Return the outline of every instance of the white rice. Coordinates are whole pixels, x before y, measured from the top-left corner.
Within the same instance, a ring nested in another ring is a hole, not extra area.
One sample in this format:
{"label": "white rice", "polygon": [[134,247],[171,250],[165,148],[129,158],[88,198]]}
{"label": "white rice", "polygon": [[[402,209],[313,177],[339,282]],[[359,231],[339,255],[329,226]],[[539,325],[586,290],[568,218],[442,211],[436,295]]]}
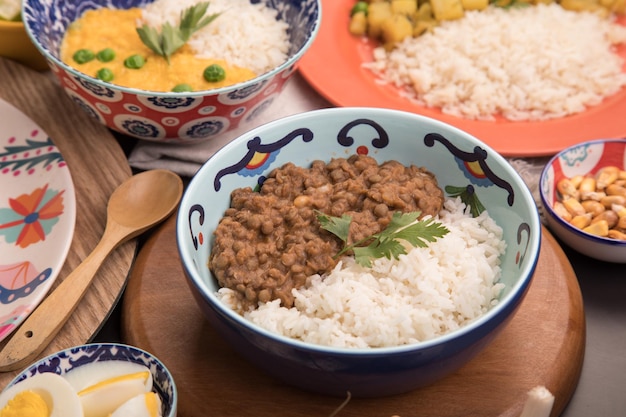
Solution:
{"label": "white rice", "polygon": [[510,120],[541,120],[560,117],[581,112],[619,91],[626,83],[626,74],[622,71],[623,61],[614,51],[614,45],[626,42],[626,28],[609,19],[587,12],[574,12],[565,10],[556,4],[540,4],[531,7],[507,9],[491,7],[483,11],[468,11],[462,19],[444,22],[433,31],[417,38],[406,39],[390,52],[376,48],[374,62],[363,64],[387,82],[406,89],[407,97],[424,106],[441,108],[444,113],[471,119],[493,120],[497,113]]}
{"label": "white rice", "polygon": [[[504,285],[498,282],[501,274],[500,259],[506,248],[501,229],[486,212],[475,218],[471,216],[460,199],[449,199],[438,219],[451,231],[426,248],[412,248],[398,260],[376,259],[371,269],[360,267],[351,257],[342,262],[328,275],[310,277],[307,288],[293,290],[296,304],[291,308],[280,307],[280,300],[260,304],[257,309],[243,312],[244,317],[270,331],[311,343],[338,347],[369,348],[405,345],[427,340],[460,328],[481,316],[495,304]],[[240,309],[231,289],[221,288],[217,296],[236,310]]]}
{"label": "white rice", "polygon": [[[288,23],[278,20],[276,11],[263,3],[251,4],[249,0],[210,0],[207,15],[218,13],[221,14],[207,26],[194,34],[188,43],[198,57],[224,60],[232,65],[249,69],[259,75],[268,71],[284,63],[288,59],[289,40],[287,34]],[[198,0],[157,0],[144,8],[142,14],[144,22],[153,27],[161,27],[166,21],[178,26],[181,11],[200,2]]]}

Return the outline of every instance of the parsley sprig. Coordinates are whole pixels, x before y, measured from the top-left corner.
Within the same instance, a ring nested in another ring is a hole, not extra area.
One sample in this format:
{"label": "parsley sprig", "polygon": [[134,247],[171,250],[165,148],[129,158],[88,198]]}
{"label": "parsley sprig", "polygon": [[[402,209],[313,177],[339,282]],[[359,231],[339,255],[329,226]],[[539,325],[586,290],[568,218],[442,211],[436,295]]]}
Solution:
{"label": "parsley sprig", "polygon": [[206,26],[219,16],[219,13],[205,16],[210,2],[201,2],[182,11],[178,27],[174,27],[171,23],[167,22],[162,25],[161,32],[145,24],[141,28],[137,28],[137,33],[144,44],[157,54],[164,57],[169,64],[171,55],[184,45],[191,37],[195,32]]}
{"label": "parsley sprig", "polygon": [[335,235],[345,243],[342,250],[333,257],[337,259],[346,252],[353,251],[356,262],[365,267],[371,267],[373,259],[385,257],[389,259],[393,258],[397,260],[400,255],[407,253],[402,241],[406,241],[415,247],[427,247],[428,242],[433,242],[447,234],[449,230],[443,225],[432,218],[416,221],[421,213],[417,212],[404,213],[398,212],[394,213],[390,222],[386,228],[379,233],[375,234],[348,245],[349,228],[352,221],[351,216],[344,214],[340,217],[331,216],[318,212],[317,217],[322,228]]}

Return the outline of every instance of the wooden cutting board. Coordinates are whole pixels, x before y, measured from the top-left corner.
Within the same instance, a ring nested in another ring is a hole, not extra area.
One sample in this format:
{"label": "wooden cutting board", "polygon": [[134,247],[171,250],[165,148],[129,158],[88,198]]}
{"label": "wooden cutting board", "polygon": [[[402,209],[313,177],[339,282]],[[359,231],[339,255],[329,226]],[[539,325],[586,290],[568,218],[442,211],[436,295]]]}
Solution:
{"label": "wooden cutting board", "polygon": [[[541,254],[535,276],[526,298],[512,321],[486,350],[459,371],[434,385],[402,395],[376,399],[352,399],[337,417],[389,417],[393,415],[410,417],[518,417],[521,411],[529,390],[537,385],[544,385],[556,396],[552,416],[559,416],[575,390],[581,372],[585,343],[585,320],[581,293],[574,271],[554,238],[544,229]],[[172,372],[177,385],[179,396],[179,417],[230,416],[274,417],[278,416],[327,417],[338,407],[342,399],[311,394],[288,386],[263,374],[230,349],[203,317],[192,296],[182,272],[175,241],[175,220],[174,215],[149,238],[137,257],[122,303],[122,336],[125,341],[156,354]]]}
{"label": "wooden cutting board", "polygon": [[[47,133],[63,155],[71,173],[76,192],[76,215],[75,232],[68,256],[53,289],[93,250],[103,233],[106,219],[106,207],[109,196],[116,187],[132,174],[123,150],[108,129],[93,119],[68,98],[49,73],[36,72],[13,61],[0,58],[0,96],[28,116]],[[131,241],[121,246],[105,260],[92,285],[70,319],[53,341],[40,356],[44,356],[72,346],[86,343],[95,335],[116,304],[120,297],[136,252],[136,241]],[[0,390],[4,388],[19,371],[0,373]]]}

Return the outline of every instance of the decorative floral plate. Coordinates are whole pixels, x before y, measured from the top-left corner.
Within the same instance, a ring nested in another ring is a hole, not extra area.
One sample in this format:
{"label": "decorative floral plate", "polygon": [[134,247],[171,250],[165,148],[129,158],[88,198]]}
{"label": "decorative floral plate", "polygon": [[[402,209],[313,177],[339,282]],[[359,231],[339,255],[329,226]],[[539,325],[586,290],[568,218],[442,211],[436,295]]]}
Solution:
{"label": "decorative floral plate", "polygon": [[70,247],[74,231],[76,214],[75,191],[70,172],[63,157],[48,135],[28,117],[0,98],[0,340],[4,339],[29,315],[45,296],[56,278],[64,263]]}

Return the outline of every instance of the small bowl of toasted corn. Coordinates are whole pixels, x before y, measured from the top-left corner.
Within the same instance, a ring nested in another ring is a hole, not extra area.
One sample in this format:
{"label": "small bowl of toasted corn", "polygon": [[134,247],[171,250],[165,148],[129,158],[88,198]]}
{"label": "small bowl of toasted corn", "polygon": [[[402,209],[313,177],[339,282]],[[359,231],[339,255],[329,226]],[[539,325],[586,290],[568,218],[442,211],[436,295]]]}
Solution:
{"label": "small bowl of toasted corn", "polygon": [[608,139],[584,142],[565,149],[553,157],[544,168],[540,178],[540,195],[544,210],[545,219],[551,231],[564,243],[580,253],[599,260],[617,263],[626,263],[626,139]]}

